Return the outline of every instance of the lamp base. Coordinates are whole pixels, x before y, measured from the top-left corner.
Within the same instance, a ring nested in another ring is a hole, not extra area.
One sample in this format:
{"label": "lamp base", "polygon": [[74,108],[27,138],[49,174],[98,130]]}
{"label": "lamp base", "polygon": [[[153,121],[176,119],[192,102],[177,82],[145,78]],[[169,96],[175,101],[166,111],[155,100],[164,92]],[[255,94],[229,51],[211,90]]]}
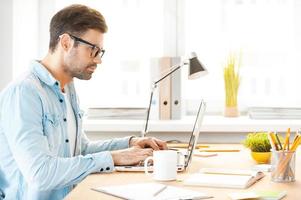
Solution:
{"label": "lamp base", "polygon": [[225,117],[238,117],[240,115],[238,110],[237,106],[233,106],[235,107],[225,107],[224,114]]}

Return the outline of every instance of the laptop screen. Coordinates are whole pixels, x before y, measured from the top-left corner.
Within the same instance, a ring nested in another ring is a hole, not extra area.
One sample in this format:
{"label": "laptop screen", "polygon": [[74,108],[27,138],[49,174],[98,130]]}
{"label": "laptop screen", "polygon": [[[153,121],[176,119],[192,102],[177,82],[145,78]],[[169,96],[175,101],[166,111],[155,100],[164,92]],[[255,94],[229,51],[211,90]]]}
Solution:
{"label": "laptop screen", "polygon": [[197,144],[200,130],[204,115],[206,108],[206,103],[202,100],[201,100],[197,113],[197,114],[193,128],[189,142],[188,146],[187,155],[185,158],[185,168],[187,168],[188,164],[191,162],[192,158],[193,152]]}

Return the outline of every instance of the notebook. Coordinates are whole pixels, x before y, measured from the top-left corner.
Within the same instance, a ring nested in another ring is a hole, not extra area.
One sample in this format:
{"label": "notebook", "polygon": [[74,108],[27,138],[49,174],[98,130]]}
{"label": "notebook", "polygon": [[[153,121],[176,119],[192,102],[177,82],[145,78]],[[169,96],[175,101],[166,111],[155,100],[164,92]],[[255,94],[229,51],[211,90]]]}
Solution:
{"label": "notebook", "polygon": [[264,173],[260,171],[256,171],[239,169],[232,169],[212,168],[202,168],[199,173],[192,174],[188,178],[184,180],[184,184],[186,185],[197,186],[218,187],[225,188],[247,188],[263,177],[264,177]]}
{"label": "notebook", "polygon": [[208,195],[204,193],[173,186],[168,186],[163,184],[155,183],[134,183],[136,184],[131,184],[112,186],[104,186],[96,188],[91,189],[100,192],[117,197],[122,199],[139,200],[169,200],[190,199],[207,199],[213,197]]}
{"label": "notebook", "polygon": [[[193,154],[194,151],[197,145],[199,134],[203,119],[206,108],[206,103],[202,100],[201,100],[196,117],[192,132],[191,133],[190,140],[186,150],[183,152],[183,148],[179,154],[180,155],[184,155],[184,158],[182,159],[183,156],[179,156],[178,163],[178,168],[177,166],[178,171],[182,171],[186,170],[191,162]],[[144,171],[144,166],[142,165],[138,165],[140,166],[115,166],[115,170],[118,171]],[[152,166],[148,166],[148,171],[152,171]]]}
{"label": "notebook", "polygon": [[287,193],[286,191],[277,191],[270,190],[266,191],[256,191],[238,192],[230,193],[228,196],[233,200],[245,200],[249,199],[262,200],[279,200],[285,197]]}

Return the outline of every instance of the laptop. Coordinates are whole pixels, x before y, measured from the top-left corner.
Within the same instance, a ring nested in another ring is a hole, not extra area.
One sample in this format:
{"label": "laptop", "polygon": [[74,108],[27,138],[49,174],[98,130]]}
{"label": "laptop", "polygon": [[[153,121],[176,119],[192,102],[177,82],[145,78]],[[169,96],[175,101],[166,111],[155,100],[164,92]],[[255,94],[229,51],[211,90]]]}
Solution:
{"label": "laptop", "polygon": [[[186,150],[184,150],[184,152],[180,150],[175,150],[179,152],[178,155],[178,164],[177,171],[185,171],[189,166],[191,162],[194,150],[195,150],[199,136],[199,134],[203,119],[206,108],[206,104],[202,99],[201,101],[198,110],[193,128],[191,134],[188,146]],[[144,171],[144,163],[143,165],[125,166],[116,166],[115,169],[117,171]],[[148,166],[148,170],[152,172],[152,166]]]}

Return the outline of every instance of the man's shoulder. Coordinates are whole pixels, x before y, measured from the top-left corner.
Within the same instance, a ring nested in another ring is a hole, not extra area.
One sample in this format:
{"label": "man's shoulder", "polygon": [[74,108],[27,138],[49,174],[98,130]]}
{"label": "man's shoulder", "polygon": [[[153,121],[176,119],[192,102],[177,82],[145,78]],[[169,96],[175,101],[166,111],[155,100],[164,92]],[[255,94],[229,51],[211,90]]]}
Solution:
{"label": "man's shoulder", "polygon": [[36,89],[37,85],[41,85],[41,83],[37,77],[30,71],[26,71],[28,72],[25,72],[17,78],[11,82],[5,87],[1,93],[1,95],[4,95],[8,93],[14,92],[18,90],[22,91],[24,90],[31,91]]}

